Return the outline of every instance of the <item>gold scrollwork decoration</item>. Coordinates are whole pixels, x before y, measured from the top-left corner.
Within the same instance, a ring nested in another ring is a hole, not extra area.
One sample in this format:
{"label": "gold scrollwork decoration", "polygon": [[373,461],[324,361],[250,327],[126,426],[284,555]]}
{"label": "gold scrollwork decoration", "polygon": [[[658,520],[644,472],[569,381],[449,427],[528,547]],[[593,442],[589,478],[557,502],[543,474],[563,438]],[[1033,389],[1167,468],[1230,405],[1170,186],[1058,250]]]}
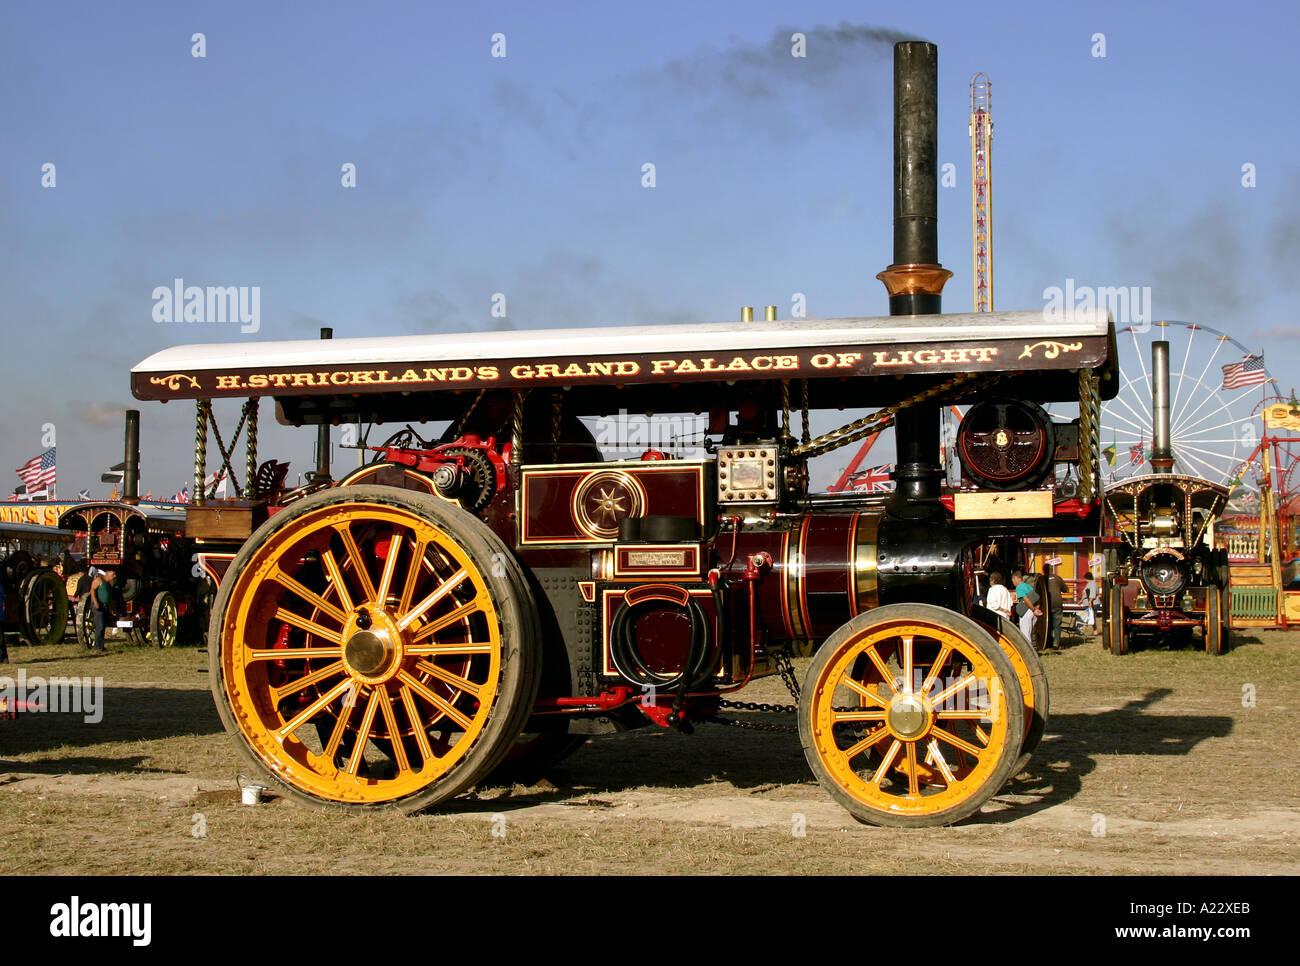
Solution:
{"label": "gold scrollwork decoration", "polygon": [[198,380],[194,377],[187,374],[179,373],[166,376],[160,376],[150,377],[150,383],[154,385],[164,385],[168,389],[172,391],[176,391],[180,389],[180,380],[185,379],[189,381],[190,388],[197,389],[201,388]]}
{"label": "gold scrollwork decoration", "polygon": [[1047,340],[1025,346],[1018,359],[1031,358],[1035,349],[1045,347],[1044,359],[1055,359],[1063,353],[1079,351],[1083,348],[1083,342],[1064,343]]}

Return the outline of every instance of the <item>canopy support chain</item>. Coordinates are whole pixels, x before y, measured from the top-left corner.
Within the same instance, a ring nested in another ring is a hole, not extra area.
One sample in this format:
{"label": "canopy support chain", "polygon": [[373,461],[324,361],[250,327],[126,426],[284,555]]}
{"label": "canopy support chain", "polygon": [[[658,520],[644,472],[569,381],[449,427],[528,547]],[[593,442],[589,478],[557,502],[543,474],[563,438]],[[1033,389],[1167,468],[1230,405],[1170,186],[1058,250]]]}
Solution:
{"label": "canopy support chain", "polygon": [[1100,406],[1098,380],[1092,370],[1081,368],[1078,372],[1079,392],[1080,432],[1081,446],[1079,468],[1080,498],[1085,501],[1090,501],[1098,496],[1100,491]]}
{"label": "canopy support chain", "polygon": [[194,478],[191,502],[201,506],[205,501],[206,460],[207,440],[207,427],[212,402],[208,399],[197,399],[196,404]]}
{"label": "canopy support chain", "polygon": [[944,382],[940,383],[859,419],[801,444],[792,451],[795,456],[814,457],[856,441],[890,426],[898,412],[910,406],[935,398],[975,380],[980,380],[972,389],[985,389],[1010,373],[961,373]]}
{"label": "canopy support chain", "polygon": [[801,445],[807,445],[811,438],[810,427],[809,404],[809,387],[807,378],[801,381],[801,405],[802,427]]}
{"label": "canopy support chain", "polygon": [[249,425],[246,437],[246,490],[251,496],[254,492],[257,469],[258,426],[259,400],[256,396],[246,400],[244,407],[244,417]]}

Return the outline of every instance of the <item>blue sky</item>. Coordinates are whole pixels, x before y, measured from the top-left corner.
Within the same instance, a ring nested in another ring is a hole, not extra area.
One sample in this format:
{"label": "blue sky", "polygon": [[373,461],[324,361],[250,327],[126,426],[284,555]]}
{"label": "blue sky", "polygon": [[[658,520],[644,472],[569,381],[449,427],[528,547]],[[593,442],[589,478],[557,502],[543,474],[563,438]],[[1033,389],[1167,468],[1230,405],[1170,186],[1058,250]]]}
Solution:
{"label": "blue sky", "polygon": [[[312,337],[325,324],[339,337],[492,328],[491,295],[506,293],[509,325],[522,328],[733,319],[743,304],[790,306],[793,292],[805,292],[810,316],[886,315],[888,302],[875,274],[891,260],[891,56],[888,42],[864,43],[865,27],[931,40],[940,46],[940,161],[956,165],[957,186],[940,190],[940,258],[955,274],[943,302],[948,311],[970,310],[968,79],[980,70],[993,78],[996,307],[1037,310],[1049,285],[1151,286],[1153,314],[1217,327],[1258,351],[1283,389],[1300,382],[1294,304],[1300,282],[1300,126],[1295,123],[1293,44],[1299,18],[1291,5],[1090,3],[1086,5],[787,3],[522,4],[43,3],[6,3],[0,42],[0,287],[0,381],[9,417],[0,445],[0,465],[12,469],[40,450],[43,424],[57,428],[61,495],[70,496],[119,459],[129,368],[154,350],[175,343]],[[261,286],[261,332],[245,336],[232,326],[155,324],[151,291],[179,276],[189,284]],[[190,477],[192,406],[143,404],[143,488],[169,495]],[[273,430],[266,411],[261,452],[309,467],[311,433]],[[808,34],[808,58],[788,57],[790,32]],[[341,164],[356,164],[357,188],[341,187]],[[656,164],[656,188],[641,187],[643,163]],[[506,34],[506,58],[490,56],[495,32]],[[193,33],[205,34],[206,58],[192,57]],[[1255,165],[1256,188],[1242,187],[1242,164]],[[55,164],[56,187],[41,186],[44,164]],[[1092,57],[1095,33],[1105,34],[1106,57]]]}

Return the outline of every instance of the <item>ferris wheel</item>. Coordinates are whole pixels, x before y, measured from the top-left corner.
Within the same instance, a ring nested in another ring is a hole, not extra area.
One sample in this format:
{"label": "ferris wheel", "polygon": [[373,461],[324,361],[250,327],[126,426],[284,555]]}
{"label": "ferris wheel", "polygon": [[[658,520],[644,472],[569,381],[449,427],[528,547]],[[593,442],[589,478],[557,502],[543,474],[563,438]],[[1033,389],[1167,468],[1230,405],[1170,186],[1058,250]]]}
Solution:
{"label": "ferris wheel", "polygon": [[1260,361],[1247,367],[1243,381],[1234,388],[1224,388],[1236,381],[1225,378],[1224,367],[1260,358],[1233,338],[1208,326],[1166,319],[1146,326],[1142,332],[1131,326],[1116,331],[1120,362],[1120,389],[1115,398],[1103,404],[1101,421],[1102,473],[1107,484],[1150,472],[1149,460],[1152,441],[1152,342],[1159,340],[1170,342],[1170,440],[1175,462],[1173,471],[1233,487],[1235,497],[1240,487],[1255,488],[1255,480],[1240,472],[1256,449],[1260,435],[1257,405],[1262,397],[1271,393],[1273,381]]}

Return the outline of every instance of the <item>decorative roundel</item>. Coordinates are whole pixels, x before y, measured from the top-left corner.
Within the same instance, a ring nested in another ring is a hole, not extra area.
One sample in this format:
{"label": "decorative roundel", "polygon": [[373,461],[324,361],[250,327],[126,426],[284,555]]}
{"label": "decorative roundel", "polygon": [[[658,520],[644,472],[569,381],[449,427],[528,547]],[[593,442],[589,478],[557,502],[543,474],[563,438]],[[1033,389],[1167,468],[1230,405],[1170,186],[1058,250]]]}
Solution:
{"label": "decorative roundel", "polygon": [[619,520],[625,517],[639,517],[644,515],[646,497],[643,487],[635,477],[623,471],[601,470],[588,475],[575,490],[571,509],[574,522],[582,533],[594,540],[609,541],[617,538]]}
{"label": "decorative roundel", "polygon": [[1186,565],[1181,555],[1169,547],[1150,553],[1141,566],[1140,575],[1142,583],[1151,594],[1158,596],[1170,596],[1180,594],[1188,582]]}
{"label": "decorative roundel", "polygon": [[1008,489],[1036,484],[1050,465],[1054,454],[1054,441],[1050,417],[1033,402],[1005,399],[981,402],[972,407],[962,421],[958,436],[958,452],[967,475],[980,484],[999,489]]}

